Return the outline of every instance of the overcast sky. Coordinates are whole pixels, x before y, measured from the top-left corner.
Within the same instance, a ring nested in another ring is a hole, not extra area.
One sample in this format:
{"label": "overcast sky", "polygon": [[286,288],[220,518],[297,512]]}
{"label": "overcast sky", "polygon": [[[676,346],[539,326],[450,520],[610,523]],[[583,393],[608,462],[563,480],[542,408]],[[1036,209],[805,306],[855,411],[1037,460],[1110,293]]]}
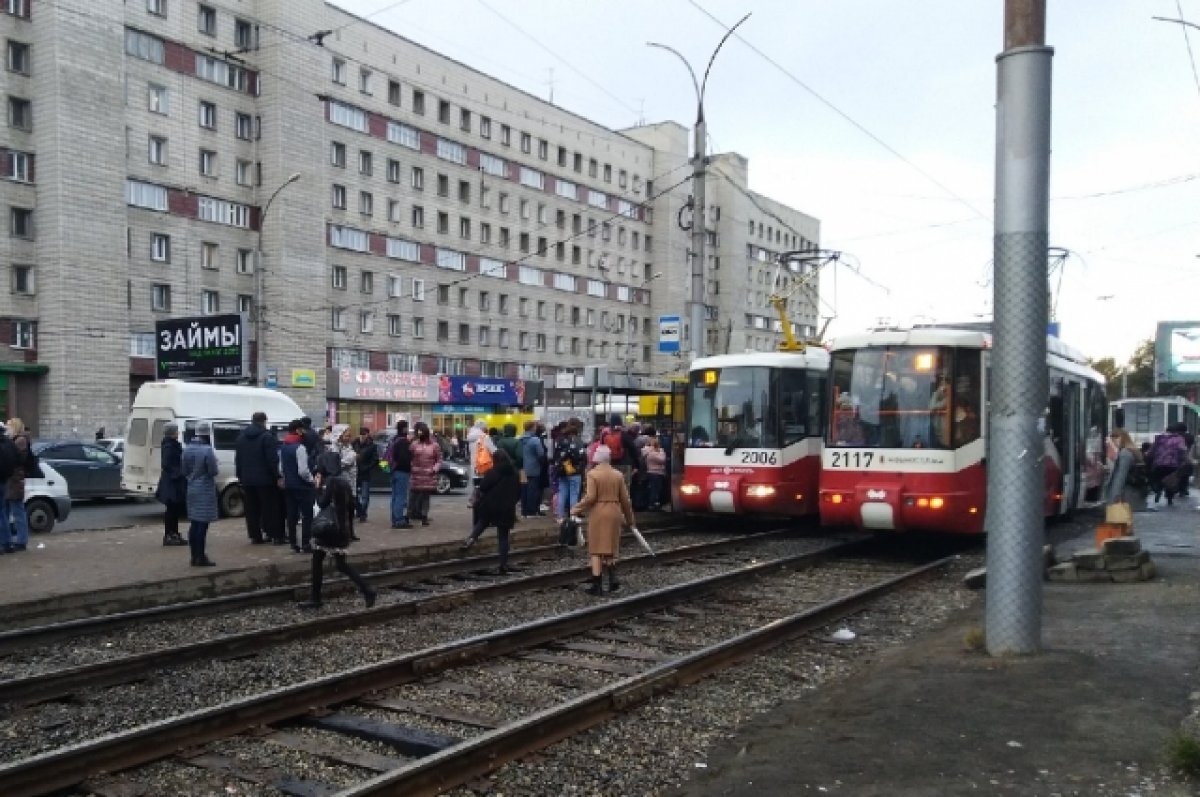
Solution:
{"label": "overcast sky", "polygon": [[[614,128],[672,118],[689,127],[695,116],[694,92],[682,64],[665,52],[645,47],[648,39],[672,45],[701,69],[724,31],[704,11],[730,25],[749,11],[753,14],[721,51],[708,82],[706,104],[711,150],[739,152],[749,158],[751,187],[821,220],[821,245],[842,252],[861,275],[841,265],[822,279],[823,314],[836,315],[830,334],[855,331],[884,318],[896,323],[967,320],[990,316],[995,126],[995,58],[1002,46],[1003,0],[512,0],[335,0],[339,6],[545,99],[553,72],[554,103]],[[1047,43],[1055,48],[1050,243],[1072,252],[1051,285],[1064,340],[1092,356],[1126,359],[1138,342],[1153,335],[1156,320],[1200,319],[1200,84],[1187,45],[1200,60],[1200,30],[1150,19],[1154,16],[1180,18],[1175,0],[1049,0]],[[1200,24],[1200,0],[1179,0],[1184,19]]]}

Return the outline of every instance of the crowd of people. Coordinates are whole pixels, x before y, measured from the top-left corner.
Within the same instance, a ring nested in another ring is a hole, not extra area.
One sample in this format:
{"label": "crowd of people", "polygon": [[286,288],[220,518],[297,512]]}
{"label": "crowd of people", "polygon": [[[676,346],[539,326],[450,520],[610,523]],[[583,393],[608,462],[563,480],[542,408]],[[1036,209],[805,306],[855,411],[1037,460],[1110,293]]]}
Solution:
{"label": "crowd of people", "polygon": [[1139,506],[1153,496],[1153,504],[1158,505],[1165,496],[1168,507],[1173,504],[1175,498],[1189,496],[1189,483],[1200,465],[1200,443],[1183,422],[1177,422],[1155,437],[1152,443],[1144,443],[1139,447],[1126,430],[1119,428],[1111,431],[1108,456],[1111,467],[1104,489],[1103,497],[1105,504],[1126,503]]}
{"label": "crowd of people", "polygon": [[[633,508],[659,509],[668,500],[667,455],[653,428],[622,424],[618,415],[587,446],[582,440],[583,422],[575,418],[550,428],[529,420],[519,438],[514,424],[491,430],[481,420],[448,453],[446,441],[437,438],[426,423],[400,420],[382,453],[369,427],[360,428],[356,437],[347,425],[332,425],[318,433],[307,416],[291,421],[282,440],[268,427],[266,414],[258,412],[237,437],[234,464],[243,499],[245,528],[250,545],[288,545],[293,552],[312,555],[312,596],[305,606],[320,607],[323,565],[327,556],[358,585],[369,606],[376,597],[346,561],[344,548],[357,539],[354,526],[368,519],[372,474],[379,468],[390,474],[390,527],[398,531],[432,523],[430,500],[437,487],[442,459],[464,447],[470,463],[472,526],[463,547],[470,547],[489,526],[498,530],[501,573],[508,572],[509,536],[517,520],[553,513],[558,523],[587,510],[595,515],[589,531],[589,552],[596,558],[595,575],[610,573],[610,589],[620,588],[612,566],[617,546],[612,535],[615,502],[626,525],[633,526]],[[178,425],[167,424],[161,446],[161,473],[156,496],[165,507],[163,546],[189,546],[192,567],[215,566],[206,551],[208,527],[219,515],[217,484],[220,466],[212,445],[212,425],[200,421],[183,444]],[[185,540],[179,528],[182,519],[190,521]]]}

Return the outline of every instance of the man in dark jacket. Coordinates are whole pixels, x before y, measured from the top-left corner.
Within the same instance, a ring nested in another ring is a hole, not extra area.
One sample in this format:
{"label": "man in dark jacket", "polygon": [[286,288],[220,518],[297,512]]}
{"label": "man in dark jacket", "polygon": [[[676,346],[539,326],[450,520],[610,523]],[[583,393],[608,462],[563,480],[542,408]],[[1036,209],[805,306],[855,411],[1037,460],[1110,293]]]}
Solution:
{"label": "man in dark jacket", "polygon": [[392,529],[403,529],[412,528],[407,516],[409,486],[412,463],[410,441],[408,435],[408,422],[400,419],[396,426],[396,434],[387,450],[387,461],[392,473],[391,522]]}
{"label": "man in dark jacket", "polygon": [[498,443],[498,447],[506,452],[519,472],[523,461],[520,440],[516,437],[517,428],[515,424],[508,423],[503,426],[503,434]]}
{"label": "man in dark jacket", "polygon": [[299,433],[302,439],[302,443],[305,448],[310,471],[314,473],[319,455],[323,449],[323,445],[319,435],[312,425],[312,419],[306,415],[299,419],[300,428]]}
{"label": "man in dark jacket", "polygon": [[[293,551],[311,553],[313,510],[317,495],[313,475],[308,460],[303,438],[303,426],[298,420],[289,424],[288,434],[279,449],[280,469],[283,480],[286,505],[286,519],[288,539]],[[297,538],[297,520],[300,524],[301,538]]]}
{"label": "man in dark jacket", "polygon": [[379,462],[378,451],[375,443],[371,436],[369,427],[361,427],[358,436],[351,444],[356,456],[356,485],[357,499],[356,506],[358,520],[365,522],[367,518],[370,494],[371,477]]}
{"label": "man in dark jacket", "polygon": [[251,424],[244,428],[237,440],[235,454],[235,471],[244,496],[246,529],[252,544],[262,544],[269,541],[275,544],[286,544],[281,513],[282,497],[280,491],[284,481],[280,475],[278,440],[267,428],[267,416],[261,412],[255,412]]}

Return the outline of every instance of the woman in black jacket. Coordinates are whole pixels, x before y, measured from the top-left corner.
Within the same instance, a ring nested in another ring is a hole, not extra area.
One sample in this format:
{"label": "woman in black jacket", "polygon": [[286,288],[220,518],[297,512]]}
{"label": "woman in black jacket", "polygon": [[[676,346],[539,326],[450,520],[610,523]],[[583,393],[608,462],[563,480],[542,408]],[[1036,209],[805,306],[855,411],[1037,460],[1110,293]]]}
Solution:
{"label": "woman in black jacket", "polygon": [[464,550],[470,548],[489,525],[497,528],[499,560],[498,574],[505,574],[511,572],[507,564],[509,549],[509,535],[515,522],[516,506],[521,490],[519,476],[511,458],[503,449],[497,448],[493,455],[493,466],[484,476],[479,484],[480,496],[477,505],[478,511],[474,527],[462,546]]}
{"label": "woman in black jacket", "polygon": [[183,445],[178,440],[179,426],[169,422],[164,428],[164,435],[161,445],[161,457],[160,476],[155,496],[165,507],[163,546],[180,546],[189,544],[179,533],[179,519],[186,516],[186,503],[187,481],[182,468]]}
{"label": "woman in black jacket", "polygon": [[332,555],[337,570],[346,576],[362,593],[367,609],[375,605],[377,594],[349,564],[346,558],[346,549],[354,538],[352,534],[352,525],[356,502],[354,490],[349,481],[341,476],[340,455],[335,451],[325,451],[319,456],[315,476],[319,492],[318,507],[323,511],[332,505],[336,521],[335,529],[331,533],[323,534],[319,526],[314,521],[313,550],[311,564],[311,589],[310,600],[299,605],[303,609],[319,609],[322,605],[323,568],[326,555]]}

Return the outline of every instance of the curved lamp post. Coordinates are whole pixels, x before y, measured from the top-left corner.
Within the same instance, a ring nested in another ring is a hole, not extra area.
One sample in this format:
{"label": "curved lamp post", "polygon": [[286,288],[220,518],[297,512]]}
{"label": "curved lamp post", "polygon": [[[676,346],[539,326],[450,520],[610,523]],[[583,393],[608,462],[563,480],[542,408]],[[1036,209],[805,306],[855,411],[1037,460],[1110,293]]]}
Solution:
{"label": "curved lamp post", "polygon": [[301,174],[297,172],[290,175],[270,196],[264,207],[260,218],[255,261],[255,305],[254,310],[256,353],[255,374],[257,383],[263,387],[265,383],[266,346],[265,335],[265,304],[264,300],[265,290],[265,271],[263,249],[263,231],[267,222],[269,210],[274,199],[287,187],[301,179]]}

